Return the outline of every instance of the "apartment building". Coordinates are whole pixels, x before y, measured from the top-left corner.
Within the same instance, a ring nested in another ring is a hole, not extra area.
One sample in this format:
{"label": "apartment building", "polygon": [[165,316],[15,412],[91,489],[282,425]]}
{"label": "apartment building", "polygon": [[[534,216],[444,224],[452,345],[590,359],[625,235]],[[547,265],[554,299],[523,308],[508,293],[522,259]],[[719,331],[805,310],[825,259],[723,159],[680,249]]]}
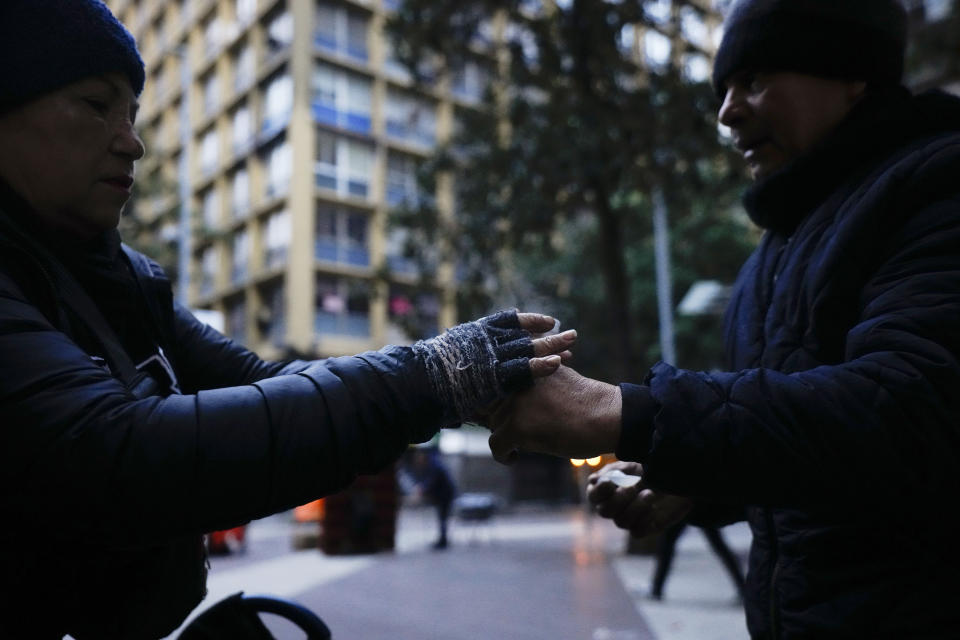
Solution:
{"label": "apartment building", "polygon": [[427,92],[414,90],[406,70],[393,59],[381,26],[392,1],[292,0],[115,0],[110,6],[137,38],[148,70],[139,123],[150,148],[139,169],[139,179],[156,186],[154,196],[138,205],[138,215],[148,218],[162,238],[187,242],[180,296],[192,308],[222,311],[225,332],[270,357],[292,350],[315,355],[346,354],[421,337],[404,333],[401,315],[418,311],[424,334],[454,323],[450,281],[438,283],[436,294],[415,293],[415,267],[402,256],[402,234],[387,232],[387,208],[424,196],[417,191],[416,168],[437,142],[450,135],[455,108],[467,108],[483,94],[475,69],[467,69]]}
{"label": "apartment building", "polygon": [[[435,146],[453,134],[460,110],[479,107],[491,66],[481,56],[443,75],[428,89],[415,88],[405,68],[396,61],[382,25],[399,0],[109,0],[110,7],[136,37],[147,66],[147,82],[138,123],[150,148],[139,168],[139,181],[151,185],[149,198],[137,202],[138,212],[158,237],[181,246],[179,297],[192,308],[220,311],[225,333],[271,358],[293,351],[318,356],[354,353],[386,344],[408,342],[455,323],[453,269],[443,270],[434,293],[418,293],[416,267],[402,255],[403,231],[387,229],[389,208],[430,196],[446,215],[453,215],[451,185],[441,180],[437,194],[420,194],[415,171]],[[706,78],[720,29],[708,1],[652,0],[648,10],[659,24],[654,28],[624,30],[624,43],[651,65],[681,64],[694,79]],[[403,317],[413,312],[422,320],[411,336]],[[498,29],[492,19],[481,37],[489,43]],[[542,10],[542,2],[525,2],[531,12]]]}

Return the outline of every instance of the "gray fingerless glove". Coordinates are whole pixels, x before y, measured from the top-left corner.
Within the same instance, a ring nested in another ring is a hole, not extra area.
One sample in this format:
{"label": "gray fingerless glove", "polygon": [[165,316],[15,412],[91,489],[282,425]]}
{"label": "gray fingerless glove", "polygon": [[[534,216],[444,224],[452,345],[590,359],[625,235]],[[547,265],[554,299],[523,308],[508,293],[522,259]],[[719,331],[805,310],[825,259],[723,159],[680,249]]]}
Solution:
{"label": "gray fingerless glove", "polygon": [[532,385],[532,376],[529,369],[529,358],[533,356],[532,340],[528,332],[520,328],[517,311],[505,311],[453,327],[437,337],[415,343],[412,349],[425,365],[432,389],[444,407],[443,426],[457,424],[477,415],[480,410],[511,392]]}

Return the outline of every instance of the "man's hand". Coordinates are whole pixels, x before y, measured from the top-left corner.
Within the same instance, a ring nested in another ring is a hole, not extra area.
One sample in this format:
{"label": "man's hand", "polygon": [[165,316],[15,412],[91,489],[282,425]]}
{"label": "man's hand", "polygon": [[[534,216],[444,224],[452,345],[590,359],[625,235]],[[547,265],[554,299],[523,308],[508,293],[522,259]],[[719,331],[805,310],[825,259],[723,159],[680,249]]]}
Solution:
{"label": "man's hand", "polygon": [[[617,526],[627,530],[634,536],[641,537],[662,531],[686,517],[693,507],[693,502],[687,498],[658,493],[644,486],[642,465],[634,462],[614,462],[591,474],[588,481],[587,496],[602,517],[612,519]],[[630,475],[641,476],[641,481],[635,485],[622,487],[604,478],[605,474],[616,469]]]}
{"label": "man's hand", "polygon": [[575,341],[578,333],[574,330],[570,330],[559,333],[550,333],[558,323],[552,317],[534,313],[517,313],[521,328],[533,334],[533,357],[529,361],[530,372],[533,378],[543,377],[553,373],[560,367],[561,362],[571,358],[572,354],[569,350]]}
{"label": "man's hand", "polygon": [[533,451],[565,457],[587,458],[614,450],[619,440],[622,400],[619,387],[581,376],[571,368],[562,366],[552,375],[536,380],[533,387],[507,398],[489,417],[488,423],[492,431],[490,446],[494,457],[501,462],[511,462],[516,450]]}

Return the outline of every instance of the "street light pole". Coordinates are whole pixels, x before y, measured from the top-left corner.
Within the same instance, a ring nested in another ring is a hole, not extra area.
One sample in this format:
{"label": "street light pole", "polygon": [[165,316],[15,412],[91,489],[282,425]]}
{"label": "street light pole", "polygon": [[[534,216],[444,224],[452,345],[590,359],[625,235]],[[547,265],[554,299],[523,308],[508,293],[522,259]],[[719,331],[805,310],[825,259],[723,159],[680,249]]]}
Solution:
{"label": "street light pole", "polygon": [[667,209],[662,189],[658,187],[653,190],[652,196],[656,279],[661,350],[662,360],[669,364],[676,364],[675,342],[672,309],[672,282],[670,266],[669,243],[669,232],[667,220]]}

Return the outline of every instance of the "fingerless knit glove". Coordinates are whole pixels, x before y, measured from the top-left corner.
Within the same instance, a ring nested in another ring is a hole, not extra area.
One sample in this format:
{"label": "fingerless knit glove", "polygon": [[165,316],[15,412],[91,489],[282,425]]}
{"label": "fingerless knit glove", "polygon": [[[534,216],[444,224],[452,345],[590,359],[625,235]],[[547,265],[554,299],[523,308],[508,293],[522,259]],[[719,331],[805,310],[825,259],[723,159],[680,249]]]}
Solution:
{"label": "fingerless knit glove", "polygon": [[528,332],[520,328],[517,311],[505,311],[453,327],[437,337],[415,343],[412,349],[425,365],[433,391],[444,406],[443,426],[450,426],[472,418],[483,408],[513,391],[519,390],[533,384],[528,361],[533,355],[532,340]]}

